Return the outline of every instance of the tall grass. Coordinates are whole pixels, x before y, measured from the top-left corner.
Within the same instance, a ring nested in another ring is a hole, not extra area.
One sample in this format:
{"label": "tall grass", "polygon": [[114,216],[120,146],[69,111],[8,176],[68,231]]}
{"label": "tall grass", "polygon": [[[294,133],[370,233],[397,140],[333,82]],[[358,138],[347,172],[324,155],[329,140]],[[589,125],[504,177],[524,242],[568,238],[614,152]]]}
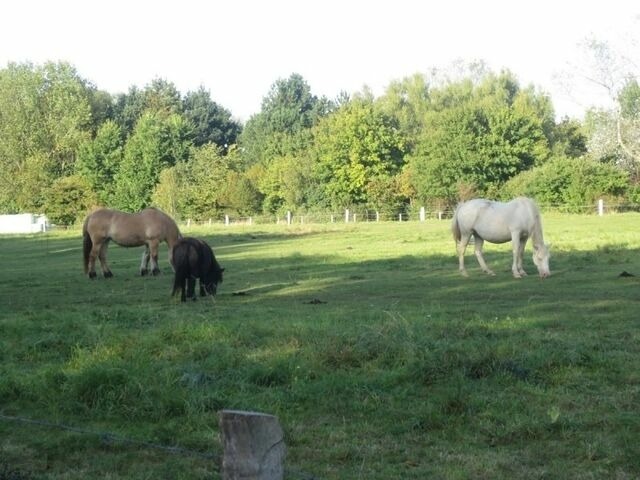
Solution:
{"label": "tall grass", "polygon": [[[220,455],[216,413],[223,408],[258,410],[278,415],[286,433],[288,477],[293,478],[377,479],[404,478],[635,478],[640,476],[639,450],[640,352],[637,313],[640,301],[640,214],[622,214],[603,217],[552,214],[544,215],[546,241],[552,242],[551,277],[543,281],[536,277],[528,247],[524,266],[532,275],[521,280],[512,279],[510,245],[485,245],[485,257],[497,275],[486,277],[468,254],[469,279],[460,277],[447,221],[282,226],[199,227],[186,232],[207,239],[225,270],[225,280],[214,303],[208,298],[184,305],[170,295],[172,277],[162,250],[163,275],[153,279],[136,276],[141,250],[110,246],[109,257],[115,278],[90,281],[82,275],[80,232],[0,238],[0,413],[67,425],[158,445],[176,445],[193,452]],[[0,419],[0,466],[24,476],[53,479],[108,478],[218,478],[218,462],[195,455],[177,454],[131,442],[105,441],[108,437]]]}

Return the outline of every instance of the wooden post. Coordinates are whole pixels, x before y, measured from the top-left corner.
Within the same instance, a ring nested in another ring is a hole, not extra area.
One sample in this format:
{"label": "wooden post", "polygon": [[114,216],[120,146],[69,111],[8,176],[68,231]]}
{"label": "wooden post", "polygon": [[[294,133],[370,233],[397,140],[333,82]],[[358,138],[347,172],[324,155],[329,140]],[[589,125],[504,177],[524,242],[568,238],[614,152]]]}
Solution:
{"label": "wooden post", "polygon": [[599,199],[598,202],[598,214],[599,216],[603,216],[604,212],[604,204],[603,199]]}
{"label": "wooden post", "polygon": [[350,217],[349,213],[349,209],[346,209],[345,212],[345,223],[348,223],[349,221],[349,217]]}
{"label": "wooden post", "polygon": [[291,225],[292,220],[292,216],[290,211],[287,211],[287,225]]}
{"label": "wooden post", "polygon": [[286,447],[284,441],[284,434],[277,417],[265,413],[231,410],[221,410],[219,414],[219,423],[221,440],[224,449],[222,463],[222,480],[282,480],[284,476],[284,461],[286,454]]}
{"label": "wooden post", "polygon": [[225,215],[225,224],[227,227],[230,223],[229,215]]}
{"label": "wooden post", "polygon": [[420,206],[419,217],[421,222],[424,222],[426,217],[426,213],[425,208],[423,205],[421,208]]}

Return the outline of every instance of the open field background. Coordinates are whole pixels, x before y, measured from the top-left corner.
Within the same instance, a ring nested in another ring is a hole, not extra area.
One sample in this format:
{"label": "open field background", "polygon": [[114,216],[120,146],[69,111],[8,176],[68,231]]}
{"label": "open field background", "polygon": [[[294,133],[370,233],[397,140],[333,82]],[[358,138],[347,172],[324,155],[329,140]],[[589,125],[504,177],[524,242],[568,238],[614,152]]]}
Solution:
{"label": "open field background", "polygon": [[0,415],[30,418],[159,445],[175,446],[215,456],[210,459],[74,431],[0,418],[0,475],[13,478],[82,479],[218,478],[220,450],[216,412],[224,408],[256,410],[278,415],[286,433],[288,478],[325,479],[457,478],[639,478],[640,472],[640,213],[599,216],[543,214],[546,241],[552,243],[551,278],[538,279],[528,246],[524,263],[531,276],[521,280],[512,279],[510,245],[485,245],[486,260],[498,275],[483,275],[469,247],[467,254],[468,278],[459,276],[448,221],[277,226],[210,226],[185,231],[209,240],[226,274],[214,304],[208,298],[184,305],[170,295],[172,279],[163,246],[160,262],[165,274],[151,279],[136,276],[142,249],[109,248],[114,279],[89,281],[82,273],[80,231],[0,238]]}

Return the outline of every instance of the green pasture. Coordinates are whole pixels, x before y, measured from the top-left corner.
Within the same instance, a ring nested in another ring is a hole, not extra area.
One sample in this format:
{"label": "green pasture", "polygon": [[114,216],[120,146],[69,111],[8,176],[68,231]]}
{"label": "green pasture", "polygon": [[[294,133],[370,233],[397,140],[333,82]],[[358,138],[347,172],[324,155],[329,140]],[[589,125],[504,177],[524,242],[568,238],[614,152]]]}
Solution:
{"label": "green pasture", "polygon": [[[88,479],[219,479],[218,410],[229,408],[277,414],[286,433],[288,479],[510,478],[632,479],[640,477],[640,215],[632,213],[601,216],[543,214],[546,241],[552,244],[551,278],[538,279],[528,245],[524,264],[530,275],[522,280],[512,279],[510,245],[485,245],[485,258],[497,275],[493,278],[481,273],[470,247],[467,253],[468,279],[459,275],[448,221],[366,223],[284,226],[217,226],[183,229],[210,242],[226,274],[214,303],[209,297],[185,304],[170,296],[172,278],[163,246],[159,262],[164,274],[154,278],[137,276],[142,249],[125,249],[112,245],[108,251],[114,278],[89,281],[82,272],[80,231],[0,237],[0,478]],[[66,429],[7,418],[17,417],[70,427]],[[156,446],[177,446],[180,452],[166,451]]]}

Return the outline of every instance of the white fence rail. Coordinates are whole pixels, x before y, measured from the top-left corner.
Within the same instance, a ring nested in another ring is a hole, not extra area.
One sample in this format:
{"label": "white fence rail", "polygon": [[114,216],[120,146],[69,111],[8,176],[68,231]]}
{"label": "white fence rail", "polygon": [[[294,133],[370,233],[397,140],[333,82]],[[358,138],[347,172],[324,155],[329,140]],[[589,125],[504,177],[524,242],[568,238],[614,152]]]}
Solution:
{"label": "white fence rail", "polygon": [[[226,215],[222,218],[215,219],[211,218],[204,221],[195,221],[188,219],[184,222],[187,226],[220,224],[229,225],[275,224],[284,225],[298,225],[324,223],[348,223],[394,221],[400,222],[409,221],[425,221],[429,219],[437,219],[442,220],[451,218],[454,210],[423,207],[418,208],[411,208],[400,210],[394,212],[365,209],[356,210],[352,209],[346,209],[341,212],[309,212],[298,214],[288,211],[280,215],[260,215],[243,217],[239,216]],[[581,206],[551,205],[539,204],[540,208],[544,211],[554,211],[601,215],[631,211],[640,212],[640,204],[607,204],[601,199],[595,204]]]}

